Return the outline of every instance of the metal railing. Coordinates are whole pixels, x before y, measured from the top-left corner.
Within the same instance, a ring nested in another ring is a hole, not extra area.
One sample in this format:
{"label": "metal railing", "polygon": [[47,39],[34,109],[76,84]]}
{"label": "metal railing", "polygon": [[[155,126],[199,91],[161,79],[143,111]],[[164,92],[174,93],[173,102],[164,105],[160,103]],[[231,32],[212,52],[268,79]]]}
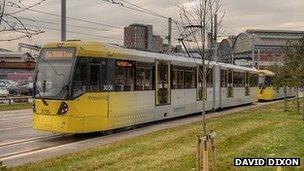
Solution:
{"label": "metal railing", "polygon": [[32,101],[32,96],[14,96],[10,97],[0,97],[0,105],[1,103],[10,105],[16,103],[31,103]]}

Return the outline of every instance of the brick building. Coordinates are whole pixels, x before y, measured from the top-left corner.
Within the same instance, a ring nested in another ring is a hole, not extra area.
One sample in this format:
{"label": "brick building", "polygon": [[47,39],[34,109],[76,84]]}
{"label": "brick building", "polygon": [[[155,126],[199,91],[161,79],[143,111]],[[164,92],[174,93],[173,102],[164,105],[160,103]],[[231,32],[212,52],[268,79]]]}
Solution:
{"label": "brick building", "polygon": [[163,47],[163,39],[158,35],[154,35],[153,32],[153,26],[151,25],[136,24],[132,24],[127,27],[124,28],[124,46],[127,48],[142,50],[149,51],[157,52],[161,53],[164,52]]}
{"label": "brick building", "polygon": [[136,49],[141,50],[152,50],[153,28],[151,25],[135,24],[133,24],[129,26],[124,28],[124,46],[128,48]]}

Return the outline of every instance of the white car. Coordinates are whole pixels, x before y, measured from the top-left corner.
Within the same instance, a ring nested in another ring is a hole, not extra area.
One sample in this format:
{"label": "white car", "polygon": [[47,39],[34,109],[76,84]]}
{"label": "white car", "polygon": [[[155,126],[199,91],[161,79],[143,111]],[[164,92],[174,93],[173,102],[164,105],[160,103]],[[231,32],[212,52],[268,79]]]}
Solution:
{"label": "white car", "polygon": [[10,94],[9,93],[6,89],[0,89],[0,97],[6,97]]}

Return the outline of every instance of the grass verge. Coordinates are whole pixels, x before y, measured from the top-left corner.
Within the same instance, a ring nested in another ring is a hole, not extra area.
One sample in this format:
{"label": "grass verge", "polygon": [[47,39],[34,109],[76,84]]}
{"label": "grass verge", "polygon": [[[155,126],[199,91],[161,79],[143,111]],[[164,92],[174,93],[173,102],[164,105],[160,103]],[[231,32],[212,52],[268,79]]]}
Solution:
{"label": "grass verge", "polygon": [[[142,136],[136,137],[102,146],[89,150],[35,163],[31,163],[15,168],[11,168],[11,170],[114,170],[195,170],[195,163],[196,135],[200,132],[201,126],[201,122],[197,122],[191,124],[155,132]],[[234,157],[300,157],[303,164],[304,160],[304,123],[299,115],[295,114],[294,105],[292,103],[290,112],[283,112],[283,103],[280,103],[236,113],[210,119],[207,121],[209,130],[217,132],[216,146],[217,156],[217,170],[274,170],[275,168],[268,167],[260,168],[238,168],[232,166]],[[299,170],[304,169],[303,165]]]}
{"label": "grass verge", "polygon": [[27,109],[31,109],[32,107],[32,103],[22,103],[18,104],[14,104],[8,105],[4,104],[2,105],[1,103],[0,107],[0,111],[4,111],[15,110]]}

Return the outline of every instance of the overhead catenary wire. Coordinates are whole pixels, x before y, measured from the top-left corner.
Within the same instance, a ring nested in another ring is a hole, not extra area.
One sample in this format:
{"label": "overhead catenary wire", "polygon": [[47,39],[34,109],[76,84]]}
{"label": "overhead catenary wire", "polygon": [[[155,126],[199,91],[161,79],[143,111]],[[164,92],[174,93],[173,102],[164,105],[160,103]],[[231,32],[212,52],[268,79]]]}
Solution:
{"label": "overhead catenary wire", "polygon": [[5,12],[6,0],[3,0],[3,4],[0,5],[0,26]]}
{"label": "overhead catenary wire", "polygon": [[[118,3],[118,1],[110,0],[100,0],[100,1],[116,4],[122,7],[132,10],[146,14],[150,15],[164,19],[166,19],[166,20],[170,18],[170,17],[162,15],[153,11],[139,6],[130,2],[123,0],[118,0],[125,3],[126,4],[133,6],[134,7],[126,6],[122,3]],[[180,22],[174,19],[171,20],[174,21],[175,24],[180,24]]]}
{"label": "overhead catenary wire", "polygon": [[[40,0],[39,2],[33,5],[27,7],[20,1],[17,2],[19,3],[9,2],[9,3],[4,1],[0,4],[2,10],[5,5],[7,7],[19,9],[21,9],[14,12],[9,13],[5,13],[3,9],[3,11],[1,10],[1,14],[3,12],[3,16],[6,18],[6,17],[10,17],[14,19],[19,22],[12,22],[15,24],[11,24],[7,23],[10,28],[11,29],[7,29],[6,27],[1,31],[8,31],[8,30],[17,32],[22,33],[22,30],[24,30],[25,35],[23,36],[13,38],[5,40],[0,40],[1,41],[7,41],[18,40],[22,38],[29,37],[42,33],[41,31],[35,32],[35,35],[30,32],[29,32],[27,27],[35,27],[42,28],[48,30],[60,31],[59,29],[45,26],[29,24],[23,24],[24,20],[30,21],[36,23],[54,24],[53,25],[61,24],[56,22],[50,21],[45,21],[18,16],[14,15],[26,11],[35,12],[41,14],[43,14],[60,18],[60,15],[57,15],[52,13],[31,9],[34,7],[41,4],[41,3],[47,1],[45,0]],[[78,21],[86,23],[89,23],[102,26],[114,28],[118,29],[122,29],[122,27],[98,22],[74,17],[66,17],[71,20]],[[68,31],[68,33],[76,34],[81,35],[85,35],[99,38],[117,40],[121,41],[123,39],[119,38],[112,37],[106,36],[102,36],[94,34],[80,32],[74,31]],[[104,28],[90,27],[92,26],[82,25],[68,24],[68,26],[72,27],[88,29],[92,30],[105,31],[109,31],[108,29]],[[21,24],[22,28],[17,27]],[[22,22],[19,20],[23,20]]]}
{"label": "overhead catenary wire", "polygon": [[[44,32],[40,30],[35,30],[27,28],[19,18],[14,15],[21,12],[25,10],[20,10],[10,13],[6,13],[5,10],[9,5],[7,4],[13,4],[13,3],[9,1],[3,0],[2,3],[3,4],[0,4],[1,9],[0,24],[3,28],[1,31],[2,32],[13,32],[25,34],[22,36],[12,38],[4,39],[6,40],[1,39],[0,41],[9,41],[18,40],[26,37],[29,38],[34,35],[37,35]],[[23,6],[24,6],[24,9],[29,9],[41,4],[41,3],[47,1],[45,0],[41,0],[37,3],[34,4],[27,7],[19,0],[18,2]],[[16,24],[11,24],[7,21],[11,19],[12,19],[17,22],[14,23]],[[9,27],[5,27],[6,24]],[[4,24],[2,22],[3,20]],[[22,27],[17,27],[20,26]]]}
{"label": "overhead catenary wire", "polygon": [[[101,23],[96,21],[85,19],[78,18],[69,16],[67,16],[67,20],[68,19],[76,21],[88,23],[102,26],[111,27],[109,28],[123,29],[123,27],[119,26],[117,26],[109,24]],[[12,4],[12,5],[7,6],[9,7],[22,9],[26,9],[25,11],[29,11],[42,14],[52,16],[59,18],[62,16],[55,14],[43,11],[32,9],[27,9],[25,8],[18,5],[17,6]],[[6,15],[8,14],[3,14]]]}
{"label": "overhead catenary wire", "polygon": [[[168,17],[158,14],[157,13],[147,9],[141,7],[132,3],[131,3],[124,0],[121,1],[134,7],[122,6],[128,8],[135,11],[144,13],[155,16],[160,17],[164,19],[167,19]],[[22,7],[19,5],[15,3],[10,3],[9,7],[21,9],[23,11],[29,11],[51,16],[58,17],[59,19],[60,15],[55,14],[43,11],[32,9],[28,7]],[[98,22],[85,19],[77,18],[68,16],[67,19],[73,20],[76,21],[84,22],[93,24],[98,25],[114,28],[121,29],[124,27],[112,25],[108,24],[100,23]],[[83,27],[81,28],[94,29],[87,26],[82,26]],[[45,23],[54,24],[49,21],[42,21]],[[69,25],[73,27],[78,27],[80,28],[81,26],[74,25]],[[40,1],[40,2],[44,2],[45,0],[44,1]],[[39,22],[41,22],[40,20]]]}
{"label": "overhead catenary wire", "polygon": [[[19,13],[34,7],[37,6],[46,1],[47,0],[43,0],[39,1],[39,2],[34,4],[27,7],[22,3],[21,2],[20,0],[19,3],[21,3],[24,7],[24,8],[18,11],[16,11],[8,14],[13,15]],[[16,3],[9,2],[8,3],[14,4]],[[19,4],[18,6],[20,7]]]}
{"label": "overhead catenary wire", "polygon": [[106,2],[118,5],[121,7],[132,10],[138,12],[144,13],[145,14],[154,16],[164,18],[162,19],[167,19],[167,17],[163,16],[153,12],[148,11],[148,10],[141,7],[139,7],[133,4],[128,2],[126,1],[121,1],[129,4],[131,4],[133,5],[130,5],[134,7],[127,6],[122,3],[118,3],[117,1],[111,0],[112,1],[108,0],[99,0],[102,2]]}
{"label": "overhead catenary wire", "polygon": [[[77,32],[73,31],[66,31],[69,33],[81,35],[92,36],[92,37],[103,38],[108,39],[117,40],[121,41],[123,39],[117,38],[106,36],[102,36],[94,34],[86,33]],[[25,25],[33,27],[36,27],[49,30],[60,31],[60,29],[53,28],[44,26],[41,26],[29,24],[25,24]]]}
{"label": "overhead catenary wire", "polygon": [[[61,24],[59,22],[45,21],[35,19],[23,17],[17,17],[20,19],[30,21],[36,23],[41,23],[50,24],[57,25]],[[78,25],[71,24],[67,24],[67,26],[79,28],[83,28],[92,30],[105,31],[109,31],[108,29],[102,28],[93,27]]]}
{"label": "overhead catenary wire", "polygon": [[[132,3],[125,0],[100,0],[98,1],[111,3],[117,5],[119,5],[121,7],[129,9],[134,11],[143,13],[149,15],[157,17],[168,20],[170,17],[175,24],[176,25],[181,25],[182,23],[180,21],[176,20],[171,17],[165,16],[148,9],[144,8]],[[178,29],[174,28],[171,27],[171,30],[178,31]],[[167,38],[168,35],[164,36],[165,35],[160,35]],[[126,4],[130,6],[128,6],[124,5]]]}
{"label": "overhead catenary wire", "polygon": [[[123,39],[117,38],[106,36],[97,35],[95,34],[85,33],[73,31],[66,31],[69,33],[81,35],[91,36],[94,37],[108,39],[117,40],[121,41]],[[50,27],[38,25],[30,24],[26,24],[26,23],[23,25],[31,27],[36,27],[42,29],[57,31],[60,31],[60,29]],[[13,23],[12,21],[11,23]]]}
{"label": "overhead catenary wire", "polygon": [[151,14],[155,16],[157,16],[161,18],[168,19],[169,17],[162,15],[148,9],[141,7],[130,2],[123,0],[119,0],[125,3],[140,9],[144,11],[146,11]]}
{"label": "overhead catenary wire", "polygon": [[2,30],[0,32],[6,32],[13,31],[15,32],[25,34],[22,36],[17,37],[13,38],[5,39],[0,39],[0,42],[7,41],[11,41],[18,40],[24,38],[28,38],[34,35],[37,35],[44,32],[45,31],[40,30],[24,29],[24,25],[23,24],[22,28],[16,28],[12,27],[10,23],[14,24],[18,24],[14,22],[9,22],[5,20],[2,21],[4,22],[10,27],[11,27],[10,29],[6,28],[6,27]]}
{"label": "overhead catenary wire", "polygon": [[[58,17],[59,19],[60,15],[55,14],[39,10],[32,9],[33,5],[28,7],[24,6],[21,2],[18,2],[22,5],[17,4],[12,2],[8,7],[16,8],[22,10],[17,11],[18,13],[24,11],[29,11],[38,13],[51,16]],[[128,6],[129,9],[134,10],[138,12],[144,13],[155,16],[165,19],[169,18],[153,11],[139,6],[124,0],[120,0],[123,2],[133,7],[130,7]],[[86,19],[84,19],[73,17],[68,16],[67,19],[88,23],[89,23],[97,25],[109,27],[119,29],[123,29],[123,27],[119,26],[112,25],[98,22]],[[69,24],[69,26],[74,27],[76,27],[90,29],[94,30],[93,29],[105,31],[105,29],[92,28],[92,27],[85,26],[73,25]],[[57,24],[57,23],[49,21],[40,21],[36,20],[34,21],[32,20],[30,21],[43,23],[50,24]],[[38,2],[40,3],[35,4],[35,6],[45,1],[47,0],[42,0]],[[14,12],[15,13],[10,13],[12,14],[16,13]],[[3,14],[6,15],[8,14]]]}

